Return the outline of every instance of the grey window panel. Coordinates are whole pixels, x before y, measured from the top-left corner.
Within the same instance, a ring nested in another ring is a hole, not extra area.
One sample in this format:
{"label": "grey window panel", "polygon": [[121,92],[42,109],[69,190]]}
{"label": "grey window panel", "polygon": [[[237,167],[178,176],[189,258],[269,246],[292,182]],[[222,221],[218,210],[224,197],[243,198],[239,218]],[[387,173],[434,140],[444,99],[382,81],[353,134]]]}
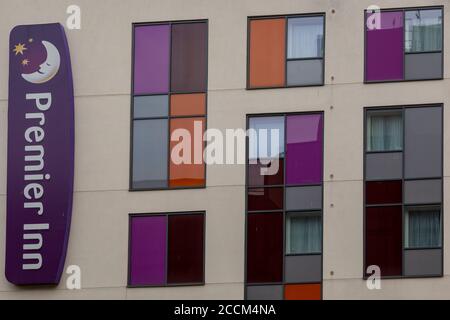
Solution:
{"label": "grey window panel", "polygon": [[261,286],[247,286],[247,294],[246,296],[247,300],[282,300],[283,298],[283,286],[281,285],[263,285]]}
{"label": "grey window panel", "polygon": [[405,155],[405,179],[427,178],[442,177],[442,107],[418,107],[405,109],[405,145],[404,149]]}
{"label": "grey window panel", "polygon": [[437,276],[442,275],[442,249],[423,249],[419,250],[404,250],[404,272],[405,276]]}
{"label": "grey window panel", "polygon": [[167,187],[167,183],[168,131],[168,120],[162,119],[155,119],[153,120],[135,120],[133,123],[133,173],[133,188],[139,189],[142,188],[156,188]]}
{"label": "grey window panel", "polygon": [[442,61],[442,53],[422,53],[420,54],[406,54],[405,59],[405,79],[408,80],[434,79],[438,79],[442,78],[443,74]]}
{"label": "grey window panel", "polygon": [[285,282],[290,283],[301,283],[320,282],[322,279],[322,255],[301,255],[297,256],[285,256]]}
{"label": "grey window panel", "polygon": [[320,59],[316,59],[312,60],[296,60],[287,62],[287,86],[306,85],[318,85],[323,84],[323,61]]}
{"label": "grey window panel", "polygon": [[322,186],[306,186],[304,187],[290,187],[286,188],[286,210],[312,210],[316,209],[318,210],[322,209]]}
{"label": "grey window panel", "polygon": [[434,180],[413,180],[405,181],[405,204],[420,204],[441,203],[442,189],[442,183],[440,179]]}
{"label": "grey window panel", "polygon": [[397,152],[393,153],[372,153],[366,154],[366,180],[374,180],[397,179],[402,179],[403,173],[403,165],[402,152]]}
{"label": "grey window panel", "polygon": [[168,117],[168,95],[156,95],[154,96],[140,96],[134,97],[134,113],[133,118],[161,117]]}

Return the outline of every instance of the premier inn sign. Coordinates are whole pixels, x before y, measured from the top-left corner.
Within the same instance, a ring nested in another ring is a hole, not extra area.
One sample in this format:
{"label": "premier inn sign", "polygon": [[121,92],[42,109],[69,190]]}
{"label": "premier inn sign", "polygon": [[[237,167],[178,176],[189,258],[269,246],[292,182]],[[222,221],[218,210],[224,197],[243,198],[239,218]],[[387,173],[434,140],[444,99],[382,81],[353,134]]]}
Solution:
{"label": "premier inn sign", "polygon": [[73,194],[74,164],[74,102],[71,66],[68,44],[62,24],[51,24],[16,26],[10,34],[8,125],[7,210],[6,249],[6,278],[12,283],[18,285],[49,284],[58,284],[63,271],[69,236]]}

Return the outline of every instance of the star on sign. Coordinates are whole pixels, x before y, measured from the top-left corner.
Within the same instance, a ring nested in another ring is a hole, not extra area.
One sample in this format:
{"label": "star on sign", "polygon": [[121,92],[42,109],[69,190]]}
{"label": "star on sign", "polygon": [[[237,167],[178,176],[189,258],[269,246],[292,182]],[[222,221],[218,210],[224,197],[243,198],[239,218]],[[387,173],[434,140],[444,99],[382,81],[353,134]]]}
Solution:
{"label": "star on sign", "polygon": [[22,64],[23,66],[27,66],[29,64],[29,60],[28,59],[24,59],[23,61],[22,59]]}
{"label": "star on sign", "polygon": [[15,49],[14,47],[13,52],[14,52],[16,56],[17,55],[20,53],[22,56],[25,50],[27,50],[27,49],[24,44],[18,43],[20,44],[15,45]]}

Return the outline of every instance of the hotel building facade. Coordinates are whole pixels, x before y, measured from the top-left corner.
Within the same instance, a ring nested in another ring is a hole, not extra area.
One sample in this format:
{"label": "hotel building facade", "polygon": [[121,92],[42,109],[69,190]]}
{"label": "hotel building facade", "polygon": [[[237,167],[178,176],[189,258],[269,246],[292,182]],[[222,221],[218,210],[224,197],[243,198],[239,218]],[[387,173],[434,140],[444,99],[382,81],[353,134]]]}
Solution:
{"label": "hotel building facade", "polygon": [[[17,286],[0,276],[0,299],[446,299],[450,298],[450,219],[446,219],[450,149],[447,106],[450,102],[449,42],[449,0],[296,0],[247,0],[239,1],[199,0],[102,0],[94,1],[18,0],[0,3],[0,267],[5,271],[7,211],[8,142],[8,71],[12,57],[27,67],[27,46],[31,48],[31,37],[22,49],[9,45],[9,35],[14,26],[60,22],[64,26],[71,57],[75,103],[75,159],[72,219],[64,272],[57,286]],[[258,134],[265,129],[278,129],[277,146],[249,137],[245,142],[245,164],[211,164],[195,157],[195,148],[204,145],[201,138],[206,129],[254,129]],[[177,146],[176,129],[193,134],[191,164],[179,164],[171,157]],[[81,9],[81,29],[68,29],[66,9],[73,4]],[[69,266],[78,266],[81,273],[81,289],[69,290],[67,283]],[[382,288],[370,289],[367,280],[380,268]],[[263,170],[277,167],[274,174],[262,175]],[[382,11],[371,11],[376,5]]]}

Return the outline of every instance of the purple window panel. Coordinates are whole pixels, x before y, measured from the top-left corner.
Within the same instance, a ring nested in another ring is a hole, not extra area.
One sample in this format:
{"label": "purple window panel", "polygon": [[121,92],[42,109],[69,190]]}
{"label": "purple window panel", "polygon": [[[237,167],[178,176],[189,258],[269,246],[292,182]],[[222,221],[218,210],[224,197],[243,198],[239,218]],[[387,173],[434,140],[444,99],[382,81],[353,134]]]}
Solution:
{"label": "purple window panel", "polygon": [[164,285],[166,281],[166,246],[167,220],[167,216],[149,216],[145,217],[133,217],[131,221],[130,268],[130,285]]}
{"label": "purple window panel", "polygon": [[373,81],[402,80],[404,76],[404,16],[403,12],[381,12],[381,21],[379,27],[373,24],[374,18],[372,14],[367,13],[366,18],[366,81]]}
{"label": "purple window panel", "polygon": [[323,117],[318,113],[313,115],[296,115],[287,117],[287,128],[286,165],[286,181],[288,185],[299,184],[317,184],[322,183],[323,153]]}
{"label": "purple window panel", "polygon": [[143,94],[168,93],[169,89],[170,44],[170,25],[155,25],[153,26],[141,26],[135,27],[134,32],[134,94]]}

